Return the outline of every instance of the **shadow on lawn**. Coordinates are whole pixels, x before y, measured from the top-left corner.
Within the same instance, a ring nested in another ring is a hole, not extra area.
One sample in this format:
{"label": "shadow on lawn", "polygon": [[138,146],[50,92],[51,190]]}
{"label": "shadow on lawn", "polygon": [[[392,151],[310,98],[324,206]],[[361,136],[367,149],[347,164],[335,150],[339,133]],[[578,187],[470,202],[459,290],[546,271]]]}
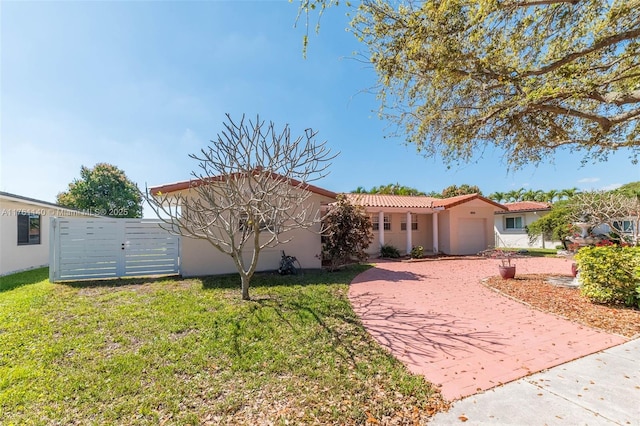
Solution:
{"label": "shadow on lawn", "polygon": [[[295,275],[281,275],[274,271],[267,271],[255,273],[251,280],[250,288],[282,286],[296,285],[301,286],[318,285],[349,284],[356,275],[365,271],[372,267],[369,265],[353,265],[344,269],[333,272],[329,272],[321,269],[305,270]],[[196,278],[201,281],[204,289],[240,288],[241,280],[239,274],[228,274],[226,275],[221,275],[201,277]]]}
{"label": "shadow on lawn", "polygon": [[[314,285],[349,284],[354,276],[370,268],[370,265],[355,265],[336,272],[329,272],[325,270],[305,270],[296,275],[281,275],[274,271],[256,272],[251,281],[251,288],[297,285],[303,286]],[[89,280],[58,282],[58,284],[76,288],[119,287],[125,286],[164,283],[200,282],[203,289],[240,289],[241,280],[238,274],[221,275],[186,278],[179,276],[163,276]],[[45,267],[43,276],[40,280],[48,278],[48,269]]]}
{"label": "shadow on lawn", "polygon": [[0,277],[0,292],[10,291],[16,288],[41,282],[48,279],[49,275],[49,268],[46,267],[33,270],[26,271]]}
{"label": "shadow on lawn", "polygon": [[152,277],[142,277],[120,278],[113,278],[90,280],[56,282],[55,284],[67,286],[74,288],[88,288],[111,287],[118,287],[134,285],[139,285],[152,284],[166,282],[180,282],[186,280],[180,276],[154,276]]}

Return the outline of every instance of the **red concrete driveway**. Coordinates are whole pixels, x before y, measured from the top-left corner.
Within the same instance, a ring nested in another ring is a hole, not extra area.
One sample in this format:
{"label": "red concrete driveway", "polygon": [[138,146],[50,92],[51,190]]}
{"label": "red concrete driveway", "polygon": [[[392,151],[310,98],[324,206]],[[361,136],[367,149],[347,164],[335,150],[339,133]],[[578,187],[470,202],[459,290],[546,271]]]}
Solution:
{"label": "red concrete driveway", "polygon": [[[419,262],[381,262],[355,278],[350,287],[349,295],[352,305],[370,334],[414,373],[423,375],[431,382],[440,386],[444,397],[450,400],[461,398],[528,375],[625,342],[625,338],[600,331],[531,308],[493,291],[481,284],[482,278],[497,275],[497,260],[470,257],[466,258],[444,258]],[[516,260],[518,274],[549,273],[570,275],[571,261],[559,258],[527,258]]]}

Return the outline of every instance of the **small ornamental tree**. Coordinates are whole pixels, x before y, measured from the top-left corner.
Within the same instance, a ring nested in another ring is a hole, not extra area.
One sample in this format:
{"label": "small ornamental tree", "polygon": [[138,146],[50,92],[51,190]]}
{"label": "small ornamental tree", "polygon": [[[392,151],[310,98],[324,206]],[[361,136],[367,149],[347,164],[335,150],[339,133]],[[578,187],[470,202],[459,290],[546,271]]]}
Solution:
{"label": "small ornamental tree", "polygon": [[330,270],[332,271],[354,259],[361,261],[366,260],[368,256],[366,252],[373,238],[372,225],[369,217],[362,206],[351,204],[342,194],[338,200],[329,210],[324,219],[324,229],[322,237],[323,259],[328,261]]}
{"label": "small ornamental tree", "polygon": [[249,289],[251,280],[257,268],[260,253],[265,248],[283,244],[291,240],[291,230],[312,228],[321,221],[318,209],[311,199],[310,183],[325,176],[334,156],[326,146],[326,142],[317,143],[315,130],[307,129],[302,136],[293,137],[288,124],[278,131],[273,122],[266,123],[258,117],[253,122],[243,115],[238,123],[227,114],[224,129],[210,145],[189,157],[198,162],[198,168],[192,172],[193,178],[187,190],[163,193],[158,189],[146,191],[146,200],[163,223],[163,227],[178,235],[207,241],[220,252],[231,257],[240,276],[243,300],[250,300]]}
{"label": "small ornamental tree", "polygon": [[620,221],[627,220],[632,222],[632,232],[631,239],[634,245],[640,245],[640,235],[638,229],[640,226],[640,198],[627,196],[621,193],[614,191],[588,191],[576,195],[572,198],[570,203],[572,215],[572,221],[588,222],[593,228],[602,225],[608,225],[610,232],[616,235],[622,242],[626,237],[620,226]]}
{"label": "small ornamental tree", "polygon": [[527,226],[527,233],[531,242],[535,241],[537,238],[541,237],[543,246],[545,240],[551,240],[564,242],[566,238],[572,235],[575,229],[571,222],[571,211],[567,206],[567,201],[560,201],[554,204],[550,213],[536,220]]}

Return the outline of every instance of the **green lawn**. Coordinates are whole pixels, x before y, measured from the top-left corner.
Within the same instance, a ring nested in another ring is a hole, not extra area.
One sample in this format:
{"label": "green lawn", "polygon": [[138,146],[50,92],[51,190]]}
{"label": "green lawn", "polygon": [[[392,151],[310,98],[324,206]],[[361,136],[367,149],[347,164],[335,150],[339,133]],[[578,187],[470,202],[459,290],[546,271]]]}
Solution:
{"label": "green lawn", "polygon": [[259,275],[254,278],[251,303],[240,301],[239,277],[136,279],[60,284],[49,284],[47,268],[0,278],[0,414],[3,424],[264,424],[364,424],[367,419],[404,419],[401,424],[424,418],[443,405],[439,394],[421,377],[412,375],[366,334],[346,298],[349,283],[365,266],[334,273],[317,271],[298,276]]}
{"label": "green lawn", "polygon": [[502,248],[502,250],[509,251],[513,251],[526,250],[526,255],[534,257],[556,257],[558,250],[554,248],[553,249],[531,248],[520,249],[518,248]]}

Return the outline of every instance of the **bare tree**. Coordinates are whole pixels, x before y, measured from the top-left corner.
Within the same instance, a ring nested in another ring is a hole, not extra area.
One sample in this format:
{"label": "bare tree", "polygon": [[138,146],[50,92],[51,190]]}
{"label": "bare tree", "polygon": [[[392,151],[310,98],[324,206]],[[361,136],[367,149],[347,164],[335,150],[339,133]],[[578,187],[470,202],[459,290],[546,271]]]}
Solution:
{"label": "bare tree", "polygon": [[575,222],[585,222],[594,227],[605,224],[609,227],[610,231],[618,236],[622,241],[624,238],[624,234],[622,226],[623,221],[632,221],[632,238],[634,245],[638,245],[640,241],[638,230],[640,223],[640,199],[633,197],[628,197],[614,191],[587,191],[576,194],[572,197],[570,201],[571,214],[570,219]]}
{"label": "bare tree", "polygon": [[[288,125],[280,132],[276,131],[273,121],[267,124],[258,117],[254,123],[243,116],[238,124],[227,114],[224,129],[208,147],[188,156],[199,162],[188,189],[169,193],[147,191],[146,199],[169,231],[186,237],[206,240],[218,250],[231,257],[241,277],[242,299],[249,300],[249,287],[262,249],[285,243],[291,239],[290,230],[307,229],[320,222],[320,214],[309,202],[311,183],[325,176],[331,161],[335,157],[326,146],[326,142],[315,143],[316,132],[307,128],[304,135],[293,139]],[[252,255],[248,259],[242,256],[246,247]]]}

